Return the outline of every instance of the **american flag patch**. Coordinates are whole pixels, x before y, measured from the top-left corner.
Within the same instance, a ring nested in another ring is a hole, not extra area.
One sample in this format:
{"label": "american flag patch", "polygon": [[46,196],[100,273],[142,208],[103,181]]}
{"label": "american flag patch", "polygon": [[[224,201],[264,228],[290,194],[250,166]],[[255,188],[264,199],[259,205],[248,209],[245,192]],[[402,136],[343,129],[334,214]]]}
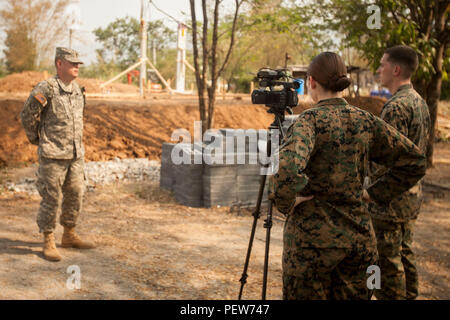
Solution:
{"label": "american flag patch", "polygon": [[40,93],[39,93],[34,96],[34,97],[41,105],[45,107],[47,103],[47,98],[46,100],[45,96]]}

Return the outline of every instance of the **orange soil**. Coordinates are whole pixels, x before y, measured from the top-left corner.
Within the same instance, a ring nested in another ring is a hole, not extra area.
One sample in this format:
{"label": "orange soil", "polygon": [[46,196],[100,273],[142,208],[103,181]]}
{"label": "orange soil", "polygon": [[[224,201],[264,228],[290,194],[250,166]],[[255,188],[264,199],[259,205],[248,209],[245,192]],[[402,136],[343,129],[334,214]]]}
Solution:
{"label": "orange soil", "polygon": [[[105,100],[89,98],[85,111],[85,125],[84,138],[86,149],[86,161],[110,160],[116,157],[122,158],[145,157],[159,160],[162,142],[170,142],[172,133],[175,129],[184,128],[192,133],[194,121],[199,119],[196,96],[162,94],[152,94],[145,99],[114,99],[110,97]],[[31,145],[27,140],[20,121],[20,113],[27,95],[37,83],[45,79],[44,72],[23,72],[5,77],[0,80],[0,166],[37,161],[36,146]],[[222,96],[217,98],[214,128],[225,128],[262,129],[268,127],[273,120],[273,115],[267,113],[265,107],[251,104],[249,95],[227,95],[224,100]],[[378,115],[385,100],[380,98],[361,97],[359,98],[348,98],[349,103],[358,106]],[[78,79],[79,84],[86,87],[87,93],[101,93],[100,80],[92,79]],[[111,92],[131,94],[137,92],[136,86],[114,83],[105,88]],[[301,100],[298,107],[294,108],[294,113],[299,113],[311,106],[309,100]]]}
{"label": "orange soil", "polygon": [[[26,71],[25,72],[12,74],[0,79],[0,92],[5,93],[29,93],[37,83],[46,79],[44,72]],[[80,85],[85,87],[87,93],[100,93],[110,91],[108,92],[127,93],[137,93],[139,89],[135,86],[115,82],[102,89],[100,85],[102,81],[95,79],[90,79],[80,78],[76,80]],[[51,74],[47,74],[47,78],[52,76]]]}
{"label": "orange soil", "polygon": [[[178,104],[172,105],[161,102],[152,102],[142,106],[134,102],[121,102],[119,107],[104,101],[96,101],[88,104],[85,110],[85,121],[84,140],[86,148],[86,161],[110,160],[116,157],[123,158],[146,157],[150,159],[159,159],[163,142],[170,142],[172,133],[175,129],[184,128],[192,132],[194,121],[199,119],[198,108],[193,104]],[[20,114],[24,102],[20,100],[0,100],[0,166],[24,162],[33,162],[37,160],[36,147],[28,142],[20,122]],[[216,105],[216,128],[249,128],[260,129],[268,127],[272,120],[272,115],[266,113],[265,107],[244,104]]]}

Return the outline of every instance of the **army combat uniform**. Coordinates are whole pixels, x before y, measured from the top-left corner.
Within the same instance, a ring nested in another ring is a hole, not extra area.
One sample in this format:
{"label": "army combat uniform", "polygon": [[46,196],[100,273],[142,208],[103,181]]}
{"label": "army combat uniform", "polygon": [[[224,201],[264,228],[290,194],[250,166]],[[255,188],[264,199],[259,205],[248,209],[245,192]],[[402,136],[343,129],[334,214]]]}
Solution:
{"label": "army combat uniform", "polygon": [[[289,129],[285,141],[279,150],[279,171],[271,179],[271,198],[280,212],[287,214],[283,238],[283,299],[368,299],[370,295],[367,285],[367,268],[377,262],[376,239],[367,205],[362,199],[363,183],[371,160],[392,168],[378,179],[368,190],[371,197],[380,205],[387,205],[391,199],[414,185],[425,173],[426,159],[414,144],[382,120],[361,109],[351,106],[342,98],[321,100],[315,107],[302,113]],[[291,212],[297,196],[307,196],[314,195],[312,200],[302,202]]]}
{"label": "army combat uniform", "polygon": [[[380,208],[370,205],[369,210],[371,214],[377,238],[377,244],[379,255],[379,265],[381,269],[381,289],[374,292],[378,299],[415,299],[418,295],[418,277],[412,247],[413,228],[423,202],[422,185],[423,180],[420,180],[414,187],[394,199],[386,209]],[[421,152],[426,153],[430,126],[430,118],[427,104],[413,88],[411,84],[400,86],[389,102],[388,100],[384,106],[380,117],[391,125],[417,145]],[[374,165],[372,179],[376,179],[387,170],[381,166]]]}
{"label": "army combat uniform", "polygon": [[84,161],[83,130],[83,112],[85,103],[84,94],[77,83],[73,82],[67,86],[56,76],[38,84],[32,91],[24,106],[21,116],[23,126],[30,142],[38,146],[39,165],[37,187],[42,198],[37,218],[37,223],[41,232],[51,232],[55,229],[56,217],[59,206],[61,194],[63,196],[60,222],[63,226],[71,228],[75,226],[77,218],[81,210],[84,187]]}

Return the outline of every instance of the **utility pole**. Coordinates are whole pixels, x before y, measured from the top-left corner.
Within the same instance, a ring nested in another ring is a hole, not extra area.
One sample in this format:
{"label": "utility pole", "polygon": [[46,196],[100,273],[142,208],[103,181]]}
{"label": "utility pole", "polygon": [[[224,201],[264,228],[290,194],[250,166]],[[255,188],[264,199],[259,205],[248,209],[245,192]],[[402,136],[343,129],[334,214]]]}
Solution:
{"label": "utility pole", "polygon": [[72,36],[73,30],[71,27],[69,30],[69,49],[72,49]]}
{"label": "utility pole", "polygon": [[145,8],[144,4],[144,0],[141,0],[141,19],[140,23],[141,31],[140,29],[141,37],[141,42],[140,46],[141,52],[140,62],[141,60],[140,71],[140,94],[142,98],[144,95],[144,89],[146,85],[147,71],[147,65],[145,62],[147,58],[147,25]]}
{"label": "utility pole", "polygon": [[[170,86],[170,82],[166,81],[163,77],[158,71],[155,66],[147,57],[147,17],[146,10],[144,4],[144,0],[141,0],[141,10],[140,33],[141,40],[140,45],[140,57],[139,61],[135,63],[122,72],[105,82],[100,85],[102,89],[112,82],[118,79],[125,74],[130,71],[140,66],[139,84],[140,92],[140,96],[143,97],[144,95],[144,88],[146,87],[147,71],[147,63],[156,74],[161,81],[166,87],[171,94],[173,90]],[[154,57],[156,60],[156,53]]]}
{"label": "utility pole", "polygon": [[152,39],[152,54],[153,64],[156,65],[156,44],[155,39]]}
{"label": "utility pole", "polygon": [[187,28],[185,24],[179,23],[178,25],[177,48],[177,58],[176,81],[176,91],[181,92],[185,92],[185,80],[186,46],[186,30]]}

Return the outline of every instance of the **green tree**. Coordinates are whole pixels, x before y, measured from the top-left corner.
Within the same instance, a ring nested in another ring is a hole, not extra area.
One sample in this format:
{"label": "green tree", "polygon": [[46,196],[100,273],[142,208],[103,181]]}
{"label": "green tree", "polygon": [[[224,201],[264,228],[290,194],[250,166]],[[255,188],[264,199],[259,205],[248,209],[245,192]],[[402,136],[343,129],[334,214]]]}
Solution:
{"label": "green tree", "polygon": [[329,47],[333,44],[323,35],[321,30],[311,28],[308,18],[302,13],[298,13],[292,1],[268,1],[254,0],[249,4],[249,8],[242,16],[238,30],[237,41],[229,63],[225,70],[224,75],[229,82],[242,87],[248,92],[248,85],[260,67],[270,67],[275,68],[284,67],[286,53],[291,57],[287,64],[305,64],[324,47]]}
{"label": "green tree", "polygon": [[[374,0],[370,1],[360,0],[318,0],[313,10],[309,5],[298,6],[298,12],[308,10],[311,17],[315,16],[322,18],[316,25],[321,28],[335,30],[342,35],[343,44],[357,49],[369,61],[374,71],[378,66],[381,58],[386,48],[399,44],[408,45],[415,49],[419,56],[419,68],[413,79],[414,88],[426,99],[430,112],[432,125],[427,156],[429,165],[432,165],[433,144],[435,135],[438,102],[441,92],[442,81],[448,81],[448,74],[450,66],[449,50],[450,34],[449,9],[450,0]],[[379,9],[381,26],[370,30],[367,19],[375,12],[368,12],[369,5],[376,5],[375,9]]]}
{"label": "green tree", "polygon": [[6,61],[6,66],[9,73],[17,72],[21,72],[27,70],[35,70],[36,50],[36,46],[30,38],[28,33],[26,29],[18,27],[19,28],[10,29],[6,31],[7,36],[5,42],[5,46],[8,48],[4,50]]}
{"label": "green tree", "polygon": [[[192,35],[193,57],[198,95],[199,103],[200,120],[202,121],[202,129],[205,131],[213,126],[216,95],[216,91],[217,81],[222,74],[229,61],[235,43],[240,9],[245,0],[234,0],[234,5],[233,12],[226,20],[230,22],[230,28],[227,28],[225,33],[219,33],[221,23],[224,22],[224,15],[219,14],[223,8],[223,0],[216,0],[208,4],[206,0],[202,0],[202,23],[197,23],[197,14],[195,4],[195,0],[190,0],[191,24]],[[224,34],[229,34],[227,41],[225,40],[223,55],[220,54],[220,43]],[[197,31],[199,26],[201,26],[201,33]],[[208,95],[207,101],[205,98],[205,91]],[[212,8],[208,7],[212,4]],[[212,23],[209,22],[212,18]]]}
{"label": "green tree", "polygon": [[[39,67],[47,59],[53,59],[54,55],[55,44],[59,42],[69,35],[69,20],[65,12],[66,8],[71,4],[72,0],[5,0],[0,11],[0,25],[6,32],[7,38],[5,42],[6,48],[5,53],[8,59],[13,59],[13,61],[7,60],[9,71],[17,71]],[[17,55],[20,51],[20,57]]]}
{"label": "green tree", "polygon": [[[111,78],[117,74],[122,71],[118,65],[112,62],[105,61],[103,57],[102,50],[98,48],[97,52],[97,62],[89,65],[83,66],[80,70],[79,76],[83,78],[93,78],[107,80]],[[121,80],[125,83],[126,81],[125,75]]]}
{"label": "green tree", "polygon": [[7,68],[6,63],[4,58],[0,58],[0,78],[5,76],[7,73]]}
{"label": "green tree", "polygon": [[[101,43],[103,47],[99,52],[104,62],[117,64],[121,69],[125,69],[139,60],[140,50],[140,39],[139,37],[140,25],[139,21],[135,18],[129,16],[124,18],[119,18],[112,22],[104,28],[98,28],[93,31],[97,40]],[[163,56],[163,52],[175,41],[175,32],[165,26],[161,20],[157,20],[148,22],[148,36],[149,42],[147,56],[150,57],[152,53],[150,49],[154,43],[156,48],[157,56]]]}

